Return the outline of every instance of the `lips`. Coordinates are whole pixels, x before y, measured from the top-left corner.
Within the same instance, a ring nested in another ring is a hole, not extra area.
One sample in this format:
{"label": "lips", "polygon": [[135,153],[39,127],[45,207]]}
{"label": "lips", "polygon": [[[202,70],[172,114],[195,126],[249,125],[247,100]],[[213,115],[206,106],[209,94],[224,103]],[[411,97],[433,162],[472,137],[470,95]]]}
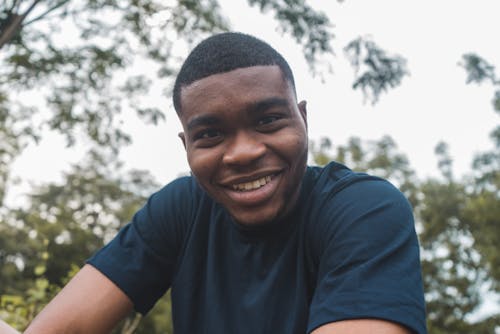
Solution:
{"label": "lips", "polygon": [[235,180],[231,183],[227,183],[223,188],[223,192],[232,203],[232,205],[243,206],[252,206],[261,205],[267,203],[272,197],[278,188],[279,182],[281,178],[281,173],[270,173],[266,175],[251,177],[245,179]]}
{"label": "lips", "polygon": [[271,181],[271,176],[265,176],[256,180],[248,182],[236,184],[234,184],[231,186],[233,190],[242,191],[249,191],[257,189],[265,185]]}

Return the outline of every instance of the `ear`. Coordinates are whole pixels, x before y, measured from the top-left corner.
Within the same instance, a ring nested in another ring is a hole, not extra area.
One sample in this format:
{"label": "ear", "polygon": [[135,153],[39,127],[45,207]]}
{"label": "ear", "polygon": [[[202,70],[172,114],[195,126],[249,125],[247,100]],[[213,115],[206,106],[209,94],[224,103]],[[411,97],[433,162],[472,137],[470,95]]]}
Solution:
{"label": "ear", "polygon": [[304,100],[302,100],[302,101],[298,103],[298,108],[301,115],[303,119],[307,130],[307,107],[306,109],[307,102]]}
{"label": "ear", "polygon": [[186,147],[185,134],[182,132],[180,132],[179,131],[178,136],[181,140],[185,149],[186,149]]}

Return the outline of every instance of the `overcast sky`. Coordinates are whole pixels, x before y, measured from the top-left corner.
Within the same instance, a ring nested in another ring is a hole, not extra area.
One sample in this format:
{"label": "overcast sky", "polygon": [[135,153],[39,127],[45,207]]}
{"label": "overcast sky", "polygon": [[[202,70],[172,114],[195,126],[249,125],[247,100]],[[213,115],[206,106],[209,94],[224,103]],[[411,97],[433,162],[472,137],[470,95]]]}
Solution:
{"label": "overcast sky", "polygon": [[[468,171],[473,153],[493,147],[488,135],[498,122],[498,115],[494,113],[491,103],[494,90],[491,85],[465,85],[465,71],[457,65],[464,53],[475,52],[499,68],[497,72],[500,76],[500,46],[498,42],[500,1],[492,0],[458,1],[347,0],[340,4],[335,1],[310,1],[317,8],[325,10],[333,23],[335,57],[328,58],[334,72],[326,75],[324,82],[311,76],[300,47],[289,38],[277,32],[277,25],[270,15],[263,15],[256,9],[249,9],[245,0],[222,0],[223,12],[235,30],[253,34],[271,43],[289,60],[296,77],[298,97],[308,102],[308,118],[310,139],[316,140],[323,136],[330,137],[333,143],[344,144],[351,135],[365,139],[379,139],[384,135],[390,135],[396,142],[400,150],[406,154],[419,177],[437,176],[434,148],[441,139],[449,144],[455,167],[455,174],[459,176]],[[169,99],[165,98],[159,101],[168,121],[155,128],[135,122],[124,125],[132,133],[134,144],[123,151],[127,166],[150,170],[160,183],[164,183],[189,170],[185,158],[183,148],[177,134],[181,128]],[[406,57],[411,76],[404,78],[401,86],[382,95],[378,104],[364,103],[362,93],[351,89],[353,72],[341,49],[355,37],[368,35],[388,52]],[[30,147],[15,163],[13,173],[25,180],[37,183],[60,179],[60,170],[68,170],[68,163],[78,161],[84,153],[78,150],[62,151],[63,145],[60,136],[48,135],[40,145]]]}

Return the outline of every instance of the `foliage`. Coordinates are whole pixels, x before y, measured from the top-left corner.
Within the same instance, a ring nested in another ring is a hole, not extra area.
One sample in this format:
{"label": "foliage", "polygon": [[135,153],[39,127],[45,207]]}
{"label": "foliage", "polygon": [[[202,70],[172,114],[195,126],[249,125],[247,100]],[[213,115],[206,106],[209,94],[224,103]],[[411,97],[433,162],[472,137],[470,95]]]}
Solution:
{"label": "foliage", "polygon": [[28,139],[33,139],[36,141],[38,138],[31,127],[27,125],[31,114],[30,110],[14,103],[10,103],[9,97],[0,90],[0,204],[3,203],[3,199],[6,191],[10,172],[9,168],[11,163],[17,155],[21,152],[23,147]]}
{"label": "foliage", "polygon": [[[131,141],[130,135],[120,126],[125,118],[130,119],[131,114],[148,123],[157,124],[166,118],[158,104],[165,98],[154,87],[169,87],[172,75],[176,72],[186,48],[211,33],[231,29],[217,0],[176,0],[170,1],[148,0],[6,0],[0,3],[0,140],[0,204],[8,182],[10,163],[32,139],[38,139],[47,131],[59,132],[64,136],[68,147],[80,142],[109,147],[117,152]],[[261,12],[273,12],[282,33],[287,33],[303,46],[304,55],[314,73],[320,73],[317,66],[320,56],[332,54],[331,40],[334,36],[329,18],[320,10],[315,9],[302,0],[247,0],[248,4],[259,8]],[[380,93],[400,83],[404,73],[401,57],[390,58],[374,42],[357,42],[368,52],[366,56],[359,54],[352,56],[351,60],[362,57],[369,69],[356,79],[354,89],[361,88],[375,103]],[[25,97],[34,91],[41,97],[37,102]]]}
{"label": "foliage", "polygon": [[149,173],[138,171],[130,171],[123,174],[121,165],[102,152],[92,151],[81,165],[76,165],[64,177],[63,184],[51,184],[39,187],[29,197],[25,208],[10,211],[8,215],[3,216],[0,225],[1,234],[0,239],[2,243],[0,255],[0,294],[2,302],[11,316],[6,319],[19,328],[23,328],[32,318],[62,287],[91,254],[104,245],[144,202],[146,195],[158,188]]}
{"label": "foliage", "polygon": [[274,11],[276,19],[279,23],[283,32],[290,32],[297,42],[303,45],[304,56],[314,72],[319,55],[333,52],[329,41],[333,38],[333,34],[327,29],[320,30],[316,29],[317,26],[330,27],[330,23],[328,18],[324,13],[316,11],[302,0],[289,0],[284,2],[275,0],[249,0],[250,5],[258,5],[261,11],[272,10]]}
{"label": "foliage", "polygon": [[462,61],[458,63],[465,69],[467,76],[466,83],[478,83],[478,84],[489,81],[494,87],[496,89],[494,95],[492,102],[495,111],[500,112],[500,79],[497,79],[497,75],[495,73],[495,66],[492,65],[487,61],[481,57],[473,53],[467,53],[462,56]]}
{"label": "foliage", "polygon": [[[36,275],[38,276],[27,290],[21,294],[17,294],[9,295],[5,294],[0,296],[0,318],[6,321],[19,330],[25,328],[52,298],[61,290],[61,286],[50,284],[47,279],[43,277],[45,270],[45,265],[42,263],[37,266]],[[62,282],[67,283],[71,277],[75,275],[79,268],[74,265]]]}
{"label": "foliage", "polygon": [[[165,117],[158,108],[141,102],[139,96],[150,89],[151,80],[145,74],[130,74],[125,70],[141,57],[150,60],[143,65],[150,66],[157,71],[160,78],[172,73],[172,39],[166,32],[176,32],[181,38],[209,31],[226,28],[223,19],[217,14],[215,2],[181,1],[174,7],[159,2],[130,0],[117,1],[107,0],[86,0],[76,1],[62,0],[40,1],[10,0],[0,7],[2,13],[0,45],[3,55],[3,63],[0,74],[0,91],[7,92],[7,85],[21,92],[40,86],[50,113],[43,121],[44,125],[65,135],[68,145],[73,145],[78,135],[87,136],[100,145],[106,145],[116,149],[130,141],[130,137],[119,128],[115,121],[125,107],[132,108],[140,118],[155,124]],[[32,108],[33,115],[39,110]]]}
{"label": "foliage", "polygon": [[[169,87],[169,80],[178,67],[185,48],[210,33],[229,29],[228,24],[216,0],[195,1],[191,0],[162,1],[154,0],[7,0],[0,2],[0,204],[3,199],[9,179],[9,169],[12,161],[32,139],[38,139],[48,131],[60,132],[69,147],[79,142],[112,148],[115,152],[132,141],[121,125],[125,117],[130,119],[131,113],[147,123],[156,124],[165,119],[164,114],[153,101],[164,100],[160,92],[153,91],[152,82],[157,87]],[[287,12],[287,3],[262,1],[261,9],[275,11],[285,30],[302,42],[311,63],[319,52],[329,52],[329,23],[326,17],[300,1],[295,4],[293,13]],[[315,22],[304,31],[304,23],[293,19],[292,14],[306,13]],[[37,101],[25,97],[34,92],[41,96]]]}
{"label": "foliage", "polygon": [[[85,135],[100,145],[106,145],[116,149],[130,141],[130,137],[117,126],[116,119],[126,107],[135,110],[140,118],[155,124],[165,117],[156,106],[146,104],[139,96],[149,91],[154,76],[156,82],[166,86],[166,82],[159,79],[171,76],[178,64],[173,44],[177,39],[192,42],[209,33],[229,29],[226,20],[221,16],[218,1],[210,0],[203,1],[181,0],[170,2],[138,0],[57,0],[43,1],[9,0],[0,5],[0,47],[3,63],[0,72],[0,92],[7,94],[7,85],[13,86],[20,91],[41,86],[50,113],[44,121],[47,126],[64,134],[69,145],[73,144],[79,135]],[[330,51],[329,21],[324,15],[312,9],[301,1],[294,4],[292,13],[288,5],[280,2],[267,1],[260,3],[261,8],[274,10],[285,30],[293,34],[298,41],[303,42],[307,57],[312,63],[318,53]],[[139,63],[157,73],[146,70],[139,74],[129,73],[128,68]]]}
{"label": "foliage", "polygon": [[344,49],[347,56],[355,70],[355,80],[352,86],[354,90],[360,87],[366,99],[371,100],[372,104],[377,102],[381,93],[397,86],[400,85],[403,77],[409,74],[406,64],[406,60],[398,55],[390,56],[374,42],[368,38],[359,37],[348,44]]}
{"label": "foliage", "polygon": [[[476,155],[473,162],[474,180],[471,196],[465,206],[465,218],[480,250],[483,255],[483,264],[493,278],[492,283],[493,289],[500,293],[500,255],[497,248],[500,243],[499,223],[500,211],[499,199],[500,195],[500,125],[497,124],[490,135],[494,145],[494,149]],[[492,104],[495,111],[500,117],[500,81],[495,73],[495,67],[482,58],[474,54],[465,54],[461,64],[467,72],[466,83],[481,83],[488,80],[495,90]]]}

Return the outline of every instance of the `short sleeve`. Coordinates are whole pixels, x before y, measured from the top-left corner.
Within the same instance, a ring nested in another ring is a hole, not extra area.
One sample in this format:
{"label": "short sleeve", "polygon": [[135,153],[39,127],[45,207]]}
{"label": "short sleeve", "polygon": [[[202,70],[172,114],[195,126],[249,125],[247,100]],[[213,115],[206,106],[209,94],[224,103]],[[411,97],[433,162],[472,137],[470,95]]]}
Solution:
{"label": "short sleeve", "polygon": [[368,318],[382,319],[401,324],[418,334],[426,333],[424,304],[418,241],[416,235],[411,207],[401,192],[384,180],[373,178],[362,179],[344,184],[342,189],[330,196],[326,196],[320,204],[320,213],[316,226],[315,237],[319,250],[319,262],[316,288],[311,302],[308,328],[309,332],[326,323],[342,320]]}
{"label": "short sleeve", "polygon": [[190,178],[182,178],[171,183],[150,197],[147,202],[134,216],[131,222],[122,228],[113,240],[91,257],[87,262],[100,271],[118,286],[132,301],[136,310],[143,314],[148,312],[171,285],[176,261],[188,224],[194,196],[192,192],[193,183]]}

